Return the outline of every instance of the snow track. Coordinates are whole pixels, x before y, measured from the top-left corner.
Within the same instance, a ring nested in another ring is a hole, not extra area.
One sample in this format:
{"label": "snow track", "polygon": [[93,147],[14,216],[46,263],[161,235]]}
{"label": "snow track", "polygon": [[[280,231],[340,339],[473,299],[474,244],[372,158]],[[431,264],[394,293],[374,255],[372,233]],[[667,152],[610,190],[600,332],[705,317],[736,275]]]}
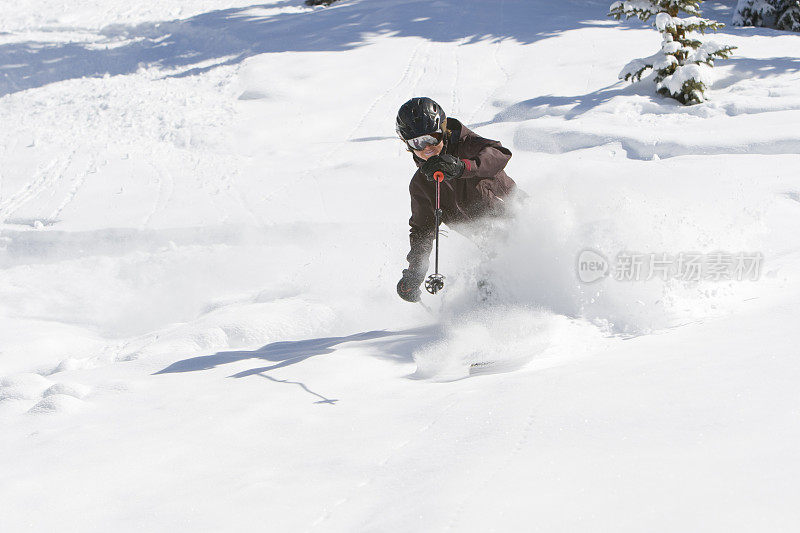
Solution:
{"label": "snow track", "polygon": [[40,195],[55,187],[71,163],[73,153],[62,159],[55,159],[50,162],[36,174],[33,179],[22,189],[0,204],[0,219],[4,222],[13,214],[27,203],[33,200]]}
{"label": "snow track", "polygon": [[[417,68],[417,64],[420,57],[426,57],[433,43],[422,40],[414,48],[397,83],[390,87],[372,102],[353,128],[351,132],[347,137],[350,140],[359,132],[378,105],[390,96],[401,94],[415,94],[415,89],[422,75],[421,71]],[[410,83],[411,90],[404,88],[402,92],[397,90],[410,82],[413,78],[415,80]],[[385,115],[382,114],[373,116],[373,120],[381,121]],[[388,109],[392,107],[396,98],[394,98],[390,105],[385,106]],[[385,113],[386,109],[381,110]]]}
{"label": "snow track", "polygon": [[85,184],[90,174],[94,174],[98,172],[98,167],[96,161],[91,161],[83,171],[79,171],[78,177],[74,178],[71,184],[71,186],[64,199],[54,210],[49,216],[48,219],[52,221],[58,220],[60,215],[64,210],[76,197],[81,189]]}

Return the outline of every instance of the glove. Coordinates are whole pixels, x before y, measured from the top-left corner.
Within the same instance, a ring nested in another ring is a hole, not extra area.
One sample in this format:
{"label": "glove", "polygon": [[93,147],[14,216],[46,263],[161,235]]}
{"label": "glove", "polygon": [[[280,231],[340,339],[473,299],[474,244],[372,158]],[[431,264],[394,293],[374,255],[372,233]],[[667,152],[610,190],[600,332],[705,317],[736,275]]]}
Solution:
{"label": "glove", "polygon": [[408,269],[403,269],[403,276],[397,284],[397,294],[404,300],[410,302],[416,302],[420,301],[420,286],[422,283],[424,277],[414,273]]}
{"label": "glove", "polygon": [[465,162],[449,154],[441,154],[429,158],[422,166],[420,170],[426,177],[428,181],[434,181],[433,174],[438,171],[443,172],[445,180],[457,179],[463,174],[465,167]]}

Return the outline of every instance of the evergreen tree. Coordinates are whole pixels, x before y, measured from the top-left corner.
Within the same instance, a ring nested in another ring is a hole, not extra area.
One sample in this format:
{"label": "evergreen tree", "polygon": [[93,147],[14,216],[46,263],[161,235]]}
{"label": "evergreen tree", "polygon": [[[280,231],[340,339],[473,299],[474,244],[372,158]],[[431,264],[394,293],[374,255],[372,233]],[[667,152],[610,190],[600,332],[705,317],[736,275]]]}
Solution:
{"label": "evergreen tree", "polygon": [[765,26],[769,25],[769,20],[775,12],[775,8],[774,4],[777,0],[739,0],[735,10],[732,23],[737,26]]}
{"label": "evergreen tree", "polygon": [[756,26],[770,27],[788,31],[800,31],[800,0],[739,0],[733,18],[733,24],[743,26],[751,25]]}
{"label": "evergreen tree", "polygon": [[319,5],[328,6],[338,0],[305,0],[305,4],[309,6],[314,6]]}
{"label": "evergreen tree", "polygon": [[782,30],[800,32],[800,0],[782,0],[777,7],[776,18],[776,28]]}
{"label": "evergreen tree", "polygon": [[[719,45],[711,41],[704,43],[699,40],[699,34],[720,29],[723,24],[699,16],[701,0],[626,0],[614,2],[611,6],[609,16],[619,19],[636,17],[645,22],[654,17],[654,26],[662,35],[661,50],[649,57],[634,60],[627,64],[619,74],[620,79],[639,81],[646,70],[652,69],[657,90],[661,94],[671,97],[687,105],[706,101],[705,92],[712,80],[711,69],[716,58],[727,58],[735,47]],[[690,16],[684,18],[678,16],[682,13]]]}

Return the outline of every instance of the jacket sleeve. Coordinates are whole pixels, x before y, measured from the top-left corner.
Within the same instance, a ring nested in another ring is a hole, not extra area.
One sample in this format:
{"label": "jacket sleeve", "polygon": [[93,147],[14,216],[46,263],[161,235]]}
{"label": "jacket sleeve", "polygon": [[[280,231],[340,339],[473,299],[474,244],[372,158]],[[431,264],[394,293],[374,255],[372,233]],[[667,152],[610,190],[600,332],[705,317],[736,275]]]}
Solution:
{"label": "jacket sleeve", "polygon": [[462,159],[465,164],[465,170],[461,177],[462,179],[481,178],[492,178],[502,170],[503,170],[511,157],[511,151],[501,145],[499,142],[483,138],[474,134],[470,134],[462,141],[464,145]]}
{"label": "jacket sleeve", "polygon": [[435,220],[433,199],[420,183],[424,180],[418,171],[411,182],[409,188],[411,199],[411,208],[412,214],[409,221],[410,227],[410,251],[407,256],[410,271],[422,279],[429,268],[429,260],[433,245],[435,225]]}

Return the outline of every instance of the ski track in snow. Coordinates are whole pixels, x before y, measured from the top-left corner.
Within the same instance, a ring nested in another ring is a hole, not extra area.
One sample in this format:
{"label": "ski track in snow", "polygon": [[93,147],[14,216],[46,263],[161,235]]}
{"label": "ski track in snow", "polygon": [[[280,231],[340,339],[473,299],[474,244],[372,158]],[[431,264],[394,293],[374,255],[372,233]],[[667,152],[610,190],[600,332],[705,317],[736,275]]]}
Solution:
{"label": "ski track in snow", "polygon": [[162,210],[163,200],[165,196],[164,191],[165,185],[164,172],[150,162],[147,162],[155,172],[157,185],[158,186],[154,201],[152,202],[152,206],[139,226],[142,229],[147,228],[155,215]]}
{"label": "ski track in snow", "polygon": [[262,226],[265,224],[252,208],[250,203],[242,192],[240,185],[238,184],[240,176],[240,172],[237,169],[233,179],[230,179],[231,189],[231,193],[235,198],[238,203],[248,215],[252,223],[256,226]]}
{"label": "ski track in snow", "polygon": [[526,418],[522,426],[521,436],[517,439],[510,453],[502,458],[499,465],[492,468],[491,472],[481,480],[470,487],[466,494],[457,505],[453,513],[452,518],[446,527],[446,531],[459,531],[464,530],[464,526],[458,523],[462,520],[464,510],[469,503],[478,500],[477,496],[484,492],[491,482],[495,479],[505,470],[513,466],[515,459],[529,439],[529,435],[535,423],[535,409],[532,409]]}
{"label": "ski track in snow", "polygon": [[[407,81],[411,79],[411,74],[416,63],[420,55],[425,56],[426,58],[433,43],[426,41],[419,41],[413,49],[398,81],[387,89],[376,98],[371,103],[363,114],[353,127],[347,136],[347,140],[351,140],[358,133],[380,103],[395,93],[413,93],[421,76],[422,75],[418,75],[413,83],[411,91],[398,91]],[[425,51],[420,54],[421,49]]]}
{"label": "ski track in snow", "polygon": [[352,488],[347,496],[336,501],[333,506],[312,522],[310,530],[316,529],[330,519],[338,509],[356,498],[359,493],[367,489],[383,472],[385,468],[397,455],[411,444],[417,441],[425,434],[436,425],[439,420],[453,408],[459,401],[456,399],[446,405],[433,419],[420,429],[410,438],[400,441],[391,448],[382,460],[378,462],[376,470],[368,477]]}
{"label": "ski track in snow", "polygon": [[72,186],[66,195],[64,199],[49,216],[48,219],[53,221],[57,220],[66,207],[74,200],[87,181],[89,174],[96,174],[98,171],[97,159],[91,159],[87,167],[84,171],[78,171],[78,177],[75,178]]}
{"label": "ski track in snow", "polygon": [[70,165],[75,152],[74,151],[64,158],[55,158],[45,167],[36,173],[36,177],[26,186],[0,205],[0,221],[4,222],[19,209],[48,190],[54,188],[66,170]]}
{"label": "ski track in snow", "polygon": [[[492,54],[492,59],[495,65],[503,75],[504,79],[503,81],[494,85],[491,90],[486,96],[467,118],[467,124],[472,124],[486,106],[491,101],[495,100],[503,89],[503,88],[508,87],[512,80],[512,75],[501,63],[499,58],[505,38],[498,38]],[[504,26],[504,16],[505,0],[499,0],[499,5],[498,9],[500,13],[500,29],[502,30]]]}

